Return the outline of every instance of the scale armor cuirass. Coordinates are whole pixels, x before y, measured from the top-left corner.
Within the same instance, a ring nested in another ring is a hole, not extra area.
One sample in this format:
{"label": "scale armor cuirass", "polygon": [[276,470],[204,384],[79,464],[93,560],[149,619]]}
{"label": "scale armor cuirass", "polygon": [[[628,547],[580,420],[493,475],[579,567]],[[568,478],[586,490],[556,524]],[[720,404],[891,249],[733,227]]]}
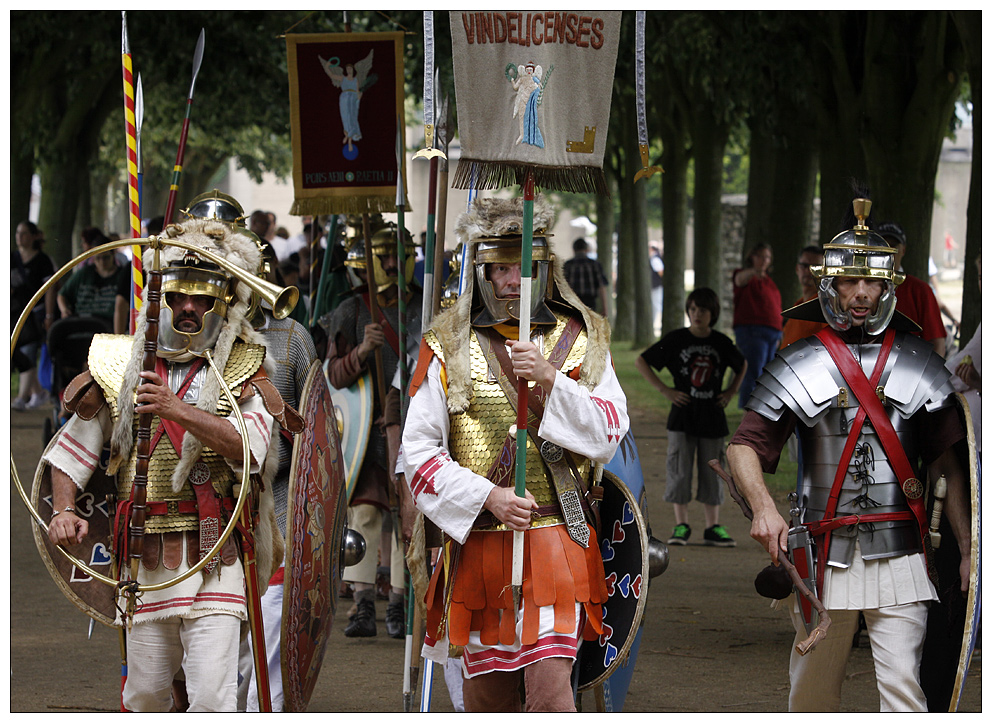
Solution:
{"label": "scale armor cuirass", "polygon": [[[96,335],[91,345],[88,362],[90,373],[101,388],[115,423],[118,417],[118,397],[134,339],[126,336]],[[195,501],[195,494],[188,482],[178,494],[172,491],[171,477],[179,462],[180,455],[164,432],[152,451],[149,462],[146,498],[148,502]],[[264,359],[265,347],[255,344],[235,343],[223,373],[225,381],[235,397],[239,396],[242,384],[258,371]],[[209,469],[211,482],[216,492],[223,497],[231,497],[233,484],[237,481],[233,471],[224,458],[209,448],[204,447],[200,459]],[[157,533],[199,530],[197,513],[178,513],[150,516],[146,520],[145,530],[149,533]],[[137,445],[132,445],[130,453],[118,472],[117,494],[119,500],[129,499],[137,460]],[[218,401],[216,415],[226,418],[233,410],[223,394]],[[155,415],[151,425],[153,437],[161,422]],[[204,366],[199,373],[213,374],[208,366]],[[133,428],[137,430],[137,414]]]}
{"label": "scale armor cuirass", "polygon": [[[766,366],[746,407],[769,419],[778,420],[787,409],[795,415],[802,453],[801,476],[798,492],[799,523],[822,521],[850,425],[858,412],[858,403],[820,340],[813,336],[790,345]],[[910,420],[921,408],[931,412],[948,405],[953,388],[943,361],[926,342],[898,331],[876,391],[912,465],[919,471],[921,446],[919,435],[927,432]],[[865,420],[838,499],[835,517],[909,511],[901,485],[869,420]],[[828,561],[832,566],[850,566],[858,540],[864,560],[892,557],[924,551],[917,524],[913,519],[867,523],[838,528],[832,534]],[[867,344],[847,346],[870,377],[882,345]]]}
{"label": "scale armor cuirass", "polygon": [[[450,416],[448,444],[451,458],[462,466],[485,477],[503,448],[508,432],[516,423],[516,408],[511,405],[498,381],[491,374],[474,327],[470,335],[470,361],[473,386],[473,395],[467,411]],[[542,507],[559,505],[556,490],[533,440],[528,436],[525,481],[526,489],[533,494],[538,505]],[[553,328],[549,326],[542,339],[535,335],[531,338],[547,358],[564,330],[569,317],[555,313],[557,323]],[[584,330],[579,333],[560,370],[566,374],[579,366],[586,352],[587,338]],[[586,483],[589,478],[590,464],[588,459],[574,452],[570,452],[579,471],[580,481]],[[531,525],[537,527],[564,523],[564,517],[559,513],[540,516]],[[424,340],[444,364],[443,350],[437,338],[432,332],[428,332]],[[500,523],[481,528],[487,530],[506,530],[505,525]]]}

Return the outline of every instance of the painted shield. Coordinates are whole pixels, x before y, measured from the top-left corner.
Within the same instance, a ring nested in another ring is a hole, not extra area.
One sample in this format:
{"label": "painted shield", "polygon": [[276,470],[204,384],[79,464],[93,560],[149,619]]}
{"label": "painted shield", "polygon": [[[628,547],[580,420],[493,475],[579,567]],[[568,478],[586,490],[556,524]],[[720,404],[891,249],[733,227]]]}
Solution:
{"label": "painted shield", "polygon": [[311,367],[301,400],[299,412],[305,421],[305,429],[295,438],[289,485],[287,517],[287,543],[281,636],[281,659],[285,707],[286,712],[305,712],[321,667],[336,607],[341,573],[341,549],[346,519],[347,502],[343,461],[330,388],[319,362],[315,361]]}
{"label": "painted shield", "polygon": [[970,470],[971,565],[968,593],[960,593],[958,568],[960,561],[959,547],[944,513],[940,527],[942,543],[934,552],[939,582],[938,590],[940,601],[931,603],[928,615],[927,630],[920,672],[921,682],[930,711],[955,712],[958,707],[977,639],[981,617],[981,461],[976,452],[975,432],[967,402],[962,394],[956,394],[961,419],[968,436],[954,447],[963,470]]}
{"label": "painted shield", "polygon": [[[66,548],[72,556],[95,571],[108,577],[113,577],[111,568],[112,506],[107,497],[116,493],[115,479],[104,474],[110,450],[105,449],[101,458],[100,468],[93,474],[85,491],[78,491],[75,502],[78,515],[89,522],[89,531],[83,542]],[[113,626],[116,614],[115,588],[92,577],[67,559],[49,539],[46,531],[38,525],[33,525],[33,533],[37,548],[51,576],[65,596],[90,617],[109,626]],[[42,460],[37,468],[31,491],[31,503],[47,525],[53,516],[51,466]],[[48,444],[45,453],[59,440],[57,435]]]}
{"label": "painted shield", "polygon": [[[350,387],[341,390],[330,386],[335,424],[340,441],[346,483],[347,497],[349,501],[355,488],[368,444],[372,421],[373,393],[371,371],[367,371]],[[325,379],[326,375],[327,362],[325,362]]]}
{"label": "painted shield", "polygon": [[635,649],[647,599],[649,574],[648,567],[648,530],[637,499],[628,487],[612,472],[604,470],[603,481],[604,497],[600,504],[601,532],[600,544],[607,581],[608,599],[603,608],[604,634],[594,641],[584,641],[580,647],[578,659],[578,690],[582,691],[604,683],[619,669],[626,664],[632,674],[633,661],[630,655]]}
{"label": "painted shield", "polygon": [[[639,506],[650,533],[650,525],[648,516],[646,490],[636,442],[632,431],[628,431],[610,462],[605,465],[605,469],[624,481],[631,493],[638,501]],[[604,712],[622,712],[625,698],[631,682],[643,632],[643,618],[637,629],[635,638],[625,661],[618,666],[611,675],[600,684],[601,691],[597,691],[597,710]]]}

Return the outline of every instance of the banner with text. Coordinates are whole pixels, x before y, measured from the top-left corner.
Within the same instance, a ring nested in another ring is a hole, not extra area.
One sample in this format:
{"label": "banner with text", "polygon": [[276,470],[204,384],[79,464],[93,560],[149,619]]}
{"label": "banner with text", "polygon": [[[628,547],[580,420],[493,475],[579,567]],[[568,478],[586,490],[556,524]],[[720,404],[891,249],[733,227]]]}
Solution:
{"label": "banner with text", "polygon": [[290,116],[293,158],[294,203],[290,211],[293,215],[394,212],[396,208],[397,159],[396,154],[397,133],[404,144],[403,113],[404,86],[402,32],[389,33],[347,33],[286,35],[290,98]]}
{"label": "banner with text", "polygon": [[457,188],[492,189],[522,184],[527,172],[533,173],[535,185],[547,190],[608,194],[602,168],[608,127],[622,12],[471,12],[451,11],[450,19],[461,157],[452,185]]}

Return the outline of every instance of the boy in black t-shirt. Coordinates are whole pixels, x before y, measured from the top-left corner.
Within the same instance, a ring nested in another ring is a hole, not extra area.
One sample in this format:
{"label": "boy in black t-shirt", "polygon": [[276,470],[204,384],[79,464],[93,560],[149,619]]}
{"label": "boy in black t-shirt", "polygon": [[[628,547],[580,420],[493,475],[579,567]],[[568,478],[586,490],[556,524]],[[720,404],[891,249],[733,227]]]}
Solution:
{"label": "boy in black t-shirt", "polygon": [[[737,393],[747,368],[743,354],[726,335],[712,329],[719,316],[719,299],[712,289],[702,287],[691,292],[685,301],[691,326],[671,332],[644,352],[634,363],[641,375],[673,403],[667,425],[669,432],[665,501],[674,504],[676,526],[667,544],[686,545],[690,534],[688,505],[691,500],[693,457],[698,469],[697,500],[703,504],[705,521],[704,544],[733,548],[736,544],[718,520],[719,506],[724,500],[723,488],[717,476],[707,464],[710,459],[722,459],[725,451],[724,438],[729,432],[724,409]],[[655,372],[667,367],[673,376],[674,387],[666,386]],[[736,374],[727,390],[721,389],[728,366]]]}

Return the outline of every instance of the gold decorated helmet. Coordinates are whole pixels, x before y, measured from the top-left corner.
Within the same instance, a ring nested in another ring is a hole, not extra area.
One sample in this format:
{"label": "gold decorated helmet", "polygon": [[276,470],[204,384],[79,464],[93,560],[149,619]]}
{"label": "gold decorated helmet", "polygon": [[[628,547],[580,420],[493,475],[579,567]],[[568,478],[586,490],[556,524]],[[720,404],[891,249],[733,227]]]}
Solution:
{"label": "gold decorated helmet", "polygon": [[[398,266],[397,224],[389,221],[373,234],[371,240],[373,280],[378,294],[398,283],[398,276],[389,275],[384,268],[383,260],[391,256],[397,259]],[[403,228],[403,242],[405,254],[405,266],[402,270],[407,286],[412,282],[416,260],[416,246],[409,231]]]}
{"label": "gold decorated helmet", "polygon": [[818,293],[820,304],[826,321],[834,330],[843,331],[851,328],[850,312],[841,310],[838,297],[833,284],[835,277],[848,277],[881,280],[885,285],[876,312],[865,320],[865,330],[872,335],[882,333],[891,320],[896,306],[896,286],[905,280],[905,276],[894,269],[895,249],[889,247],[884,238],[866,226],[865,221],[871,211],[871,201],[863,198],[854,199],[854,212],[857,222],[853,228],[842,232],[823,246],[824,264],[810,266],[810,271],[819,282]]}

